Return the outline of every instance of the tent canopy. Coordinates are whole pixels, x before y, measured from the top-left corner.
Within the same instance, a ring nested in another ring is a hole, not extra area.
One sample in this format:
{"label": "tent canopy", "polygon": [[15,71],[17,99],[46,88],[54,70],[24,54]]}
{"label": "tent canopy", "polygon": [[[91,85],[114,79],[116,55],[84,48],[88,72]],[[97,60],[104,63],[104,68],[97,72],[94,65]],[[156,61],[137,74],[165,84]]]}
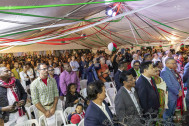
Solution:
{"label": "tent canopy", "polygon": [[[40,8],[24,9],[2,10],[0,12],[0,20],[1,24],[0,29],[0,44],[1,48],[0,53],[22,52],[33,51],[55,50],[97,48],[107,47],[108,43],[115,42],[118,46],[127,45],[127,47],[145,45],[171,45],[183,43],[189,35],[189,16],[188,18],[189,12],[188,10],[189,0],[163,0],[165,1],[157,5],[126,16],[121,17],[111,21],[99,24],[93,27],[87,28],[83,30],[75,31],[81,28],[86,27],[109,18],[105,13],[106,7],[113,5],[102,3],[98,4],[82,5],[66,6],[56,7]],[[0,6],[31,6],[44,5],[65,4],[89,2],[93,2],[104,1],[102,0],[37,0],[7,0],[5,1],[0,1]],[[144,0],[140,1],[132,1],[119,3],[119,12],[120,14],[145,7],[160,2],[159,0]],[[34,43],[31,45],[25,45],[23,44],[32,42]],[[90,19],[94,19],[91,22],[85,21]],[[74,32],[65,36],[64,35],[69,32]],[[39,42],[43,42],[43,44],[35,43],[35,41]],[[61,46],[60,43],[69,43]],[[82,36],[88,36],[85,38],[78,38]],[[30,30],[35,28],[39,30]],[[66,40],[60,37],[68,38]],[[54,27],[52,28],[45,28],[47,27]],[[23,45],[25,46],[16,46],[18,45]],[[12,12],[14,13],[7,13]]]}

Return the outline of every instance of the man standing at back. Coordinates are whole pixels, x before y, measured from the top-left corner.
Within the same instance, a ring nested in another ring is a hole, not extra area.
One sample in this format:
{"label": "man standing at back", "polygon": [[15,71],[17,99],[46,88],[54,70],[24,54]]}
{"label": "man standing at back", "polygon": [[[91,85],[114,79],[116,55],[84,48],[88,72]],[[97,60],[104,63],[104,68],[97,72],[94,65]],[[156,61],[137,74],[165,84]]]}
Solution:
{"label": "man standing at back", "polygon": [[165,62],[166,65],[161,72],[160,76],[161,76],[164,81],[165,81],[168,88],[168,109],[165,110],[163,117],[166,121],[167,120],[173,116],[175,111],[178,97],[182,96],[182,93],[180,85],[177,79],[176,78],[173,68],[174,68],[176,64],[177,65],[176,61],[172,58],[167,58]]}
{"label": "man standing at back", "polygon": [[[143,110],[143,114],[150,113],[152,116],[152,118],[156,118],[157,116],[160,105],[159,100],[159,96],[158,92],[154,79],[152,79],[153,74],[155,71],[152,64],[152,61],[145,61],[147,62],[142,62],[140,66],[140,70],[142,74],[138,79],[136,83],[136,88],[139,98],[141,106]],[[150,117],[147,115],[143,117]]]}
{"label": "man standing at back", "polygon": [[32,102],[36,107],[39,111],[39,116],[43,115],[43,114],[48,118],[54,115],[56,108],[58,100],[59,94],[58,95],[58,90],[56,82],[54,78],[48,77],[48,69],[46,64],[44,63],[40,63],[37,68],[39,73],[39,77],[32,82],[30,86]]}

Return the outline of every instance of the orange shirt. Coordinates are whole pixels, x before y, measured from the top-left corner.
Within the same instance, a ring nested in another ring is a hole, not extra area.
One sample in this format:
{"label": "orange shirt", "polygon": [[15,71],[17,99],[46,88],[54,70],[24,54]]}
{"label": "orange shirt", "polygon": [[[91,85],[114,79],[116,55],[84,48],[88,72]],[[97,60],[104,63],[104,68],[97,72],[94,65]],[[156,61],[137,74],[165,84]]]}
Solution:
{"label": "orange shirt", "polygon": [[[101,69],[98,70],[98,73],[99,79],[103,81],[104,82],[105,82],[107,81],[103,78],[105,78],[110,75],[106,74],[102,74],[102,73],[106,71],[108,69],[109,69],[107,64],[103,64],[103,66],[101,63]],[[103,75],[101,77],[101,74]]]}

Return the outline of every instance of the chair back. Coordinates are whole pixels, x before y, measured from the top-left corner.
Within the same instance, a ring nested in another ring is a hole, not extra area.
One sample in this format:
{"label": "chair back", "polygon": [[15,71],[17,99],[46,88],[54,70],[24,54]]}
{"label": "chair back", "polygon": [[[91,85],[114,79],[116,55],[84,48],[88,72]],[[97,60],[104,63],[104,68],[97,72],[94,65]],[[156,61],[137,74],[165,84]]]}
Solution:
{"label": "chair back", "polygon": [[38,121],[35,119],[31,119],[33,120],[28,120],[17,124],[14,126],[33,126],[34,123],[36,125],[34,126],[39,126]]}
{"label": "chair back", "polygon": [[81,80],[80,82],[80,86],[81,90],[85,88],[87,88],[87,80]]}
{"label": "chair back", "polygon": [[79,126],[84,126],[84,119],[82,119],[78,125]]}
{"label": "chair back", "polygon": [[75,111],[75,107],[67,107],[64,111],[64,115],[66,123],[67,125],[68,123],[68,115]]}

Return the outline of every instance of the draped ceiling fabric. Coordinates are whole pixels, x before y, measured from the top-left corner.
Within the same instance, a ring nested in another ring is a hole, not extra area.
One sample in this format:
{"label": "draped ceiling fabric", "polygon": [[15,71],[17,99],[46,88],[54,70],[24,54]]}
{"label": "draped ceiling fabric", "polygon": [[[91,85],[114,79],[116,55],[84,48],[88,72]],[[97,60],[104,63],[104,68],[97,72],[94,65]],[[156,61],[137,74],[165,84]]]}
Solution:
{"label": "draped ceiling fabric", "polygon": [[[88,26],[94,23],[93,21],[100,21],[108,18],[105,13],[105,8],[111,4],[105,4],[105,3],[86,5],[80,5],[56,7],[9,10],[0,10],[0,53],[24,52],[31,51],[59,50],[76,49],[81,49],[106,48],[109,42],[115,42],[119,46],[132,47],[130,46],[141,45],[149,46],[156,45],[156,46],[161,45],[165,46],[169,45],[180,44],[189,37],[189,5],[189,0],[168,0],[157,5],[127,16],[89,28],[68,35],[61,38],[57,36],[57,39],[46,41],[42,40],[56,35],[60,35],[70,31],[74,31],[81,27]],[[31,6],[44,5],[67,4],[76,3],[93,2],[104,1],[102,0],[32,0],[8,0],[4,1],[0,0],[0,6]],[[163,0],[142,0],[140,1],[135,1],[121,2],[120,7],[121,13],[139,9],[156,3]],[[2,45],[5,43],[19,42],[18,43],[30,42],[26,39],[32,39],[31,41],[41,40],[42,43],[37,43],[30,45],[19,46],[13,45]],[[32,30],[28,32],[20,32],[40,27],[54,26],[55,25],[63,25],[52,28],[40,28],[37,30]],[[82,34],[86,34],[86,38],[79,38]],[[5,14],[5,12],[13,12],[18,14]],[[92,22],[82,21],[87,20],[95,18]],[[71,23],[71,25],[62,26],[66,23]],[[32,14],[29,16],[25,16],[22,14]],[[72,20],[64,20],[60,18],[66,18]],[[55,18],[46,18],[48,17],[57,17]],[[8,34],[13,32],[16,34]],[[63,38],[67,38],[66,42]],[[31,15],[39,15],[37,16],[33,16]],[[38,37],[44,37],[42,39]],[[2,38],[8,41],[2,40]],[[80,20],[80,22],[75,22]]]}

